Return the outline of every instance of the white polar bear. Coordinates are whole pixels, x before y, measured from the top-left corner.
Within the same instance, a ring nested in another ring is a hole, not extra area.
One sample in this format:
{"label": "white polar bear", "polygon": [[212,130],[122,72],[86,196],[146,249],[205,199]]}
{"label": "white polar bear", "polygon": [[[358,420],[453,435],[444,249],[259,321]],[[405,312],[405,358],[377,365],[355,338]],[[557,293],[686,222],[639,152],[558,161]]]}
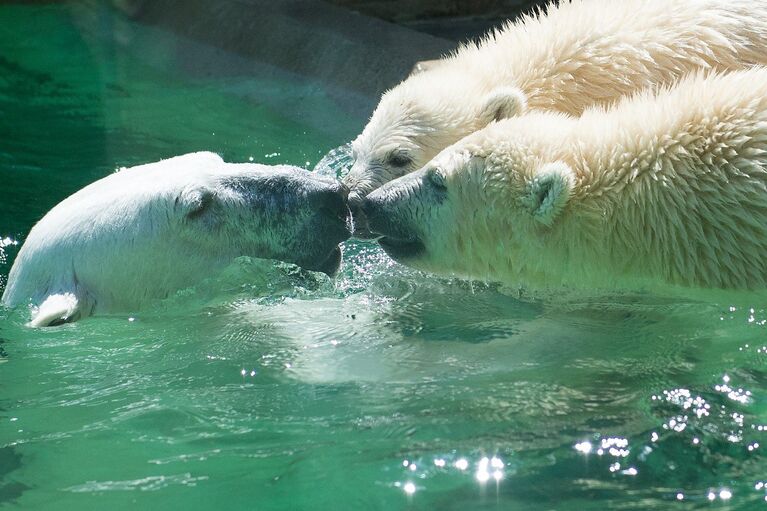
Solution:
{"label": "white polar bear", "polygon": [[350,221],[345,188],[333,179],[317,177],[294,167],[225,163],[217,154],[198,152],[124,170],[89,185],[58,204],[34,226],[14,262],[1,302],[10,307],[29,302],[39,308],[30,324],[44,326],[78,319],[94,312],[136,309],[149,299],[166,297],[172,291],[189,286],[243,255],[289,261],[312,270],[334,273],[341,262],[339,243],[350,236]]}
{"label": "white polar bear", "polygon": [[648,92],[626,99],[607,110],[592,108],[578,118],[549,113],[532,114],[492,124],[445,150],[421,170],[391,182],[369,195],[364,206],[372,230],[384,236],[379,242],[390,255],[403,263],[430,271],[533,286],[566,285],[583,288],[651,289],[674,285],[702,288],[765,288],[767,280],[767,68],[757,68],[706,77],[699,73],[655,94]]}
{"label": "white polar bear", "polygon": [[[368,124],[352,144],[354,164],[343,182],[350,188],[350,202],[354,213],[364,196],[384,183],[420,168],[441,150],[493,121],[517,115],[526,110],[540,110],[579,115],[589,106],[610,104],[619,98],[644,88],[673,83],[691,71],[700,69],[733,70],[767,63],[767,0],[575,0],[548,6],[547,15],[525,18],[491,34],[479,44],[467,44],[421,73],[416,73],[383,95]],[[364,220],[360,215],[356,223],[361,227],[357,234],[364,237]]]}

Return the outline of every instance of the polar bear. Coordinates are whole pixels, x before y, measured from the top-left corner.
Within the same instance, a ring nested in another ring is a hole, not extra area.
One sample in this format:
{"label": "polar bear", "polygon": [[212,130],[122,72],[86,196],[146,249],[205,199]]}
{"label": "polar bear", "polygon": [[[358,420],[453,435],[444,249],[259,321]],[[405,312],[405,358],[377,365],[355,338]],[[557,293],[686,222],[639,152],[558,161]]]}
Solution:
{"label": "polar bear", "polygon": [[94,182],[58,204],[33,227],[12,267],[2,301],[7,307],[29,302],[38,308],[30,325],[45,326],[75,320],[96,312],[133,310],[152,298],[161,298],[178,289],[195,283],[240,256],[280,259],[332,275],[338,268],[342,256],[338,244],[350,236],[350,220],[345,188],[333,179],[316,177],[303,170],[285,166],[225,163],[218,155],[202,151],[127,169]]}
{"label": "polar bear", "polygon": [[[383,95],[368,124],[352,144],[353,167],[343,181],[350,189],[350,202],[354,213],[363,197],[384,183],[420,168],[441,150],[493,121],[518,115],[526,110],[539,110],[579,115],[589,106],[610,104],[619,98],[645,88],[672,83],[695,69],[734,70],[767,63],[767,0],[573,0],[549,6],[546,15],[525,18],[489,35],[478,44],[467,44],[421,73],[415,73]],[[364,238],[364,218],[358,214],[354,221],[361,227],[356,234]]]}
{"label": "polar bear", "polygon": [[553,113],[535,113],[494,123],[448,148],[419,171],[390,182],[368,196],[363,207],[373,231],[383,236],[379,243],[394,259],[424,270],[539,287],[566,286],[585,289],[666,289],[670,287],[733,289],[764,288],[767,282],[767,68],[758,68],[708,76],[698,73],[656,93],[646,92],[623,100],[607,110],[600,107],[587,110],[580,118]]}

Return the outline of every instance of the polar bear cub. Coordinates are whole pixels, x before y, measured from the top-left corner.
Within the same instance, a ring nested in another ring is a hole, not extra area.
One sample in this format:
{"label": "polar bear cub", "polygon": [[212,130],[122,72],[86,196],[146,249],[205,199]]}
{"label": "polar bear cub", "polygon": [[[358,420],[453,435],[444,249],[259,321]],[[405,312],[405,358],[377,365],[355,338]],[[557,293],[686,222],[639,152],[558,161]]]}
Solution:
{"label": "polar bear cub", "polygon": [[14,262],[2,300],[7,307],[29,302],[38,309],[30,323],[34,326],[45,326],[73,320],[98,312],[133,310],[151,299],[165,297],[172,291],[191,285],[242,255],[283,260],[314,270],[334,274],[342,259],[338,244],[350,236],[350,221],[345,189],[333,179],[316,177],[296,167],[225,163],[217,154],[200,152],[126,169],[95,182],[59,203],[33,227]]}
{"label": "polar bear cub", "polygon": [[553,113],[538,113],[494,123],[445,150],[419,171],[389,183],[369,196],[364,206],[372,230],[382,236],[380,243],[391,256],[404,263],[430,271],[536,286],[567,285],[584,288],[650,288],[669,285],[703,288],[765,288],[767,280],[767,67],[708,76],[698,73],[656,93],[646,92],[624,100],[608,109],[590,108],[579,118]]}

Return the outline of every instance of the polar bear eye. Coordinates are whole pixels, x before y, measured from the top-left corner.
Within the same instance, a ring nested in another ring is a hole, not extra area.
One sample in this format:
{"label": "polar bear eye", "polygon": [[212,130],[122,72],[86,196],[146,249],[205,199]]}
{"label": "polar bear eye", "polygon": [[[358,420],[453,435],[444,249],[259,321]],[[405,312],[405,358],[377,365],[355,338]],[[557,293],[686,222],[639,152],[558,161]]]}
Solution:
{"label": "polar bear eye", "polygon": [[439,191],[443,192],[447,191],[447,186],[445,174],[442,170],[437,168],[433,168],[428,172],[427,177],[430,183]]}
{"label": "polar bear eye", "polygon": [[412,159],[407,153],[400,151],[395,151],[390,154],[387,159],[387,162],[391,165],[395,167],[406,167],[412,163]]}

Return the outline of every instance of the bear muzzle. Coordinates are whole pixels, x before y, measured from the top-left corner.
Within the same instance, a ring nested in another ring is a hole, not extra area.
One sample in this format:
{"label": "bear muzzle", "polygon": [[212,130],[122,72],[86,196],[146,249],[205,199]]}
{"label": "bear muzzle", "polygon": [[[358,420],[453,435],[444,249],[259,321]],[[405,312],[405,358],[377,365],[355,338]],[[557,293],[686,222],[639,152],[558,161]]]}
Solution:
{"label": "bear muzzle", "polygon": [[372,193],[364,199],[361,209],[367,221],[367,227],[387,254],[394,259],[400,261],[412,259],[421,255],[425,250],[424,244],[413,225],[403,217],[399,208],[400,204],[383,190]]}

